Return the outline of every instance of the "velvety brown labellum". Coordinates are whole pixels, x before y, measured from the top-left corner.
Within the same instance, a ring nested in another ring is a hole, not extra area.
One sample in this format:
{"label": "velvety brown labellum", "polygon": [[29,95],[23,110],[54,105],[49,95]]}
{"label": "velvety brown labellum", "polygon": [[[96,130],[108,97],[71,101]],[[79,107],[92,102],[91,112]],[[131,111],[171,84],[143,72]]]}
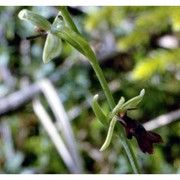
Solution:
{"label": "velvety brown labellum", "polygon": [[138,143],[139,147],[143,153],[146,153],[153,154],[153,143],[163,143],[163,140],[160,135],[154,132],[150,131],[146,131],[146,130],[143,126],[143,125],[138,122],[139,121],[134,120],[127,116],[126,112],[124,113],[120,113],[118,117],[117,118],[120,123],[124,126],[126,133],[126,135],[128,139],[132,139],[133,135],[135,137]]}

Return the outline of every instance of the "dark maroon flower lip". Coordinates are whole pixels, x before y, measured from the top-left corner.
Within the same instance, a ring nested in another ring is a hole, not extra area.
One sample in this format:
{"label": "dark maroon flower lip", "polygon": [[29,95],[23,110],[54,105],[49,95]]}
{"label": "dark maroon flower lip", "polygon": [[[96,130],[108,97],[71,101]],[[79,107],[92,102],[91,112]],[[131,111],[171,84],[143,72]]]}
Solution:
{"label": "dark maroon flower lip", "polygon": [[122,124],[125,129],[126,133],[126,137],[129,139],[132,139],[133,135],[136,138],[138,145],[140,149],[143,153],[147,153],[152,154],[154,153],[153,148],[153,144],[156,143],[163,143],[163,141],[162,137],[158,134],[154,132],[150,131],[146,131],[142,124],[135,120],[127,116],[127,111],[123,113],[121,113],[117,116],[117,120]]}

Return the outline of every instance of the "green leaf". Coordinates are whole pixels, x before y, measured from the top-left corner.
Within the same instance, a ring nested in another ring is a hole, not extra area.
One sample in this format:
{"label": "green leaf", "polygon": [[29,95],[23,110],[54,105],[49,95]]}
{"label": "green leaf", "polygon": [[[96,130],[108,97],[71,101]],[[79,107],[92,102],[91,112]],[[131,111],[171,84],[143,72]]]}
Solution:
{"label": "green leaf", "polygon": [[43,52],[43,62],[46,63],[47,63],[60,54],[62,46],[62,42],[60,38],[53,34],[49,33],[48,34],[45,44]]}
{"label": "green leaf", "polygon": [[30,22],[36,26],[42,29],[42,30],[49,31],[51,29],[51,25],[49,21],[42,16],[34,12],[30,11],[26,9],[24,9],[20,11],[18,15],[19,18],[23,20],[29,21]]}

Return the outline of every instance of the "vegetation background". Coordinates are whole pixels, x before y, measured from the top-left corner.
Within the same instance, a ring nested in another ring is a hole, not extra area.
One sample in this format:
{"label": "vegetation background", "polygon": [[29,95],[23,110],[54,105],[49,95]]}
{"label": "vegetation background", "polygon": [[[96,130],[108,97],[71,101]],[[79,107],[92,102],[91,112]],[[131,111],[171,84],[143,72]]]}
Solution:
{"label": "vegetation background", "polygon": [[[71,122],[73,130],[84,173],[133,173],[118,137],[114,136],[109,148],[103,152],[98,151],[105,140],[107,131],[95,117],[90,105],[92,96],[98,93],[104,112],[108,112],[108,106],[101,91],[100,85],[88,61],[75,50],[67,44],[63,43],[61,55],[56,58],[48,64],[43,64],[42,59],[43,46],[46,38],[42,37],[35,40],[25,40],[25,37],[36,34],[34,27],[18,18],[18,12],[24,8],[37,12],[52,22],[59,11],[54,7],[0,7],[0,106],[0,173],[70,173],[50,138],[33,110],[32,102],[37,93],[20,107],[16,108],[11,108],[4,113],[2,111],[3,105],[12,100],[12,93],[19,92],[24,88],[36,83],[45,78],[51,79]],[[170,119],[168,123],[162,126],[157,124],[153,129],[163,137],[164,144],[155,146],[155,153],[151,155],[144,154],[139,150],[135,139],[131,140],[132,146],[139,163],[142,173],[180,173],[180,122],[179,124],[180,115],[180,51],[179,47],[180,33],[180,7],[140,7],[136,6],[112,7],[68,7],[69,11],[81,33],[90,43],[95,51],[101,67],[117,102],[122,95],[128,100],[134,96],[138,95],[141,89],[145,88],[146,93],[137,111],[130,112],[129,115],[143,124],[161,115],[169,115]],[[47,111],[53,120],[53,113],[48,106],[46,99],[39,95]],[[16,99],[13,104],[16,107]],[[175,116],[170,113],[174,112]]]}

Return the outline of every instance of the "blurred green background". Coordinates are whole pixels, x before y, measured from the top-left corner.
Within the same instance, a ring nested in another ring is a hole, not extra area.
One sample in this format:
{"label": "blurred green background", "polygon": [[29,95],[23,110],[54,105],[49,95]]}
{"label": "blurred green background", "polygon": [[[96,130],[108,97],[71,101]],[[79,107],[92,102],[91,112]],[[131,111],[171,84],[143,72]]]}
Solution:
{"label": "blurred green background", "polygon": [[[91,45],[95,51],[101,67],[112,91],[114,97],[117,103],[121,96],[124,96],[127,100],[139,94],[140,90],[145,88],[146,93],[137,111],[131,112],[130,116],[144,123],[161,115],[170,113],[180,109],[180,50],[179,46],[180,34],[180,7],[145,7],[147,6],[138,7],[134,6],[130,7],[80,7],[68,7],[69,11],[82,35]],[[47,64],[43,64],[42,59],[43,46],[46,38],[44,37],[29,41],[24,38],[36,34],[32,25],[19,19],[18,16],[19,11],[25,8],[37,12],[52,22],[58,12],[55,7],[10,7],[0,7],[0,101],[17,91],[44,78],[50,78],[53,82],[56,90],[70,119],[83,167],[83,173],[133,173],[118,137],[114,136],[109,148],[103,152],[98,151],[105,139],[107,130],[95,117],[90,105],[90,101],[93,95],[98,93],[100,96],[100,102],[103,108],[104,112],[108,112],[109,108],[101,89],[100,85],[88,61],[74,49],[63,41],[63,45],[61,55]],[[2,114],[0,114],[0,173],[52,173],[61,174],[70,172],[62,160],[44,128],[33,110],[32,103],[32,99],[16,110]],[[169,123],[163,126],[157,126],[155,132],[159,133],[163,137],[164,143],[160,145],[155,145],[155,153],[152,155],[143,154],[139,149],[135,140],[131,140],[132,146],[141,168],[142,173],[180,173],[180,125],[178,116]],[[41,97],[48,112],[53,117],[51,110],[48,107],[46,100]]]}

